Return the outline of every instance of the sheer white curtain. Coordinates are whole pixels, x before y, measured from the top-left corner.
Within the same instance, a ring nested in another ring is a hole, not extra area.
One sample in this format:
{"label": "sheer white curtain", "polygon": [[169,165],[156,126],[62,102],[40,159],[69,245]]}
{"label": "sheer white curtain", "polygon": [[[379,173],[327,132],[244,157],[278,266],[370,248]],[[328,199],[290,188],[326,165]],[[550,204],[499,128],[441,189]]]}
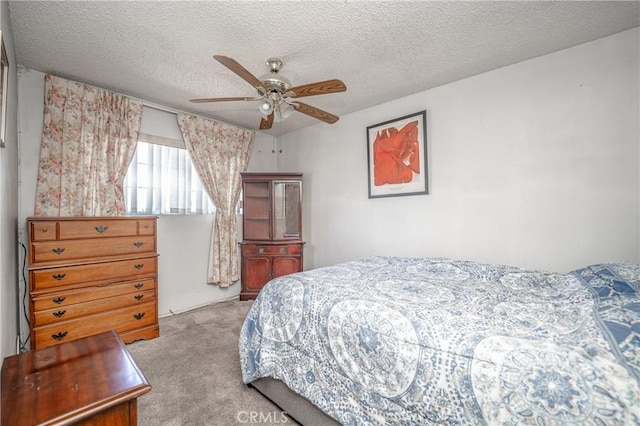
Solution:
{"label": "sheer white curtain", "polygon": [[142,102],[99,88],[75,82],[47,74],[45,80],[44,118],[36,193],[35,216],[111,216],[125,213],[123,182],[128,165],[134,153],[141,120]]}
{"label": "sheer white curtain", "polygon": [[226,287],[239,279],[237,236],[237,227],[235,209],[241,190],[241,172],[246,170],[255,136],[254,132],[200,117],[178,113],[178,122],[188,150],[203,184],[216,207],[208,270],[208,283],[215,284]]}
{"label": "sheer white curtain", "polygon": [[214,214],[215,208],[204,189],[187,150],[168,146],[138,141],[135,154],[128,169],[124,184],[127,212],[131,214]]}

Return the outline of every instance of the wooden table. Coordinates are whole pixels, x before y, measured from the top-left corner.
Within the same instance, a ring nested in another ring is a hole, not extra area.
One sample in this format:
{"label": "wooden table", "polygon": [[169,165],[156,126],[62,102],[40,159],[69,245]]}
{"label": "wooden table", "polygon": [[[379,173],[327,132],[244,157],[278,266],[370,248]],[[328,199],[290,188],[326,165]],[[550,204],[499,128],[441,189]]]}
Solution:
{"label": "wooden table", "polygon": [[112,331],[57,345],[4,358],[1,375],[1,426],[90,424],[95,425],[137,425],[137,397],[151,390],[151,387],[137,366],[117,333]]}

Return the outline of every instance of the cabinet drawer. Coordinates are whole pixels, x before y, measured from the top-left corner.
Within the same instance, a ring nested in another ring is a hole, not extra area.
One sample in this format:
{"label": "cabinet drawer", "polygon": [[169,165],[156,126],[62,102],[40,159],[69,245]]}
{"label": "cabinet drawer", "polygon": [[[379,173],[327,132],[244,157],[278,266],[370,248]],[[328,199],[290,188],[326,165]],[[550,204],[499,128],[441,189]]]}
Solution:
{"label": "cabinet drawer", "polygon": [[263,254],[277,255],[292,254],[302,254],[302,244],[280,245],[266,245],[246,244],[242,245],[242,253],[246,255]]}
{"label": "cabinet drawer", "polygon": [[94,238],[99,238],[121,236],[133,236],[137,235],[138,229],[138,225],[136,220],[123,220],[98,219],[94,220],[72,221],[58,221],[59,231],[59,240],[73,239]]}
{"label": "cabinet drawer", "polygon": [[157,273],[157,258],[154,256],[145,258],[75,266],[32,270],[30,274],[31,291],[45,289],[97,281],[112,280],[116,280],[124,278],[134,279],[136,275],[153,274]]}
{"label": "cabinet drawer", "polygon": [[146,303],[144,304],[127,307],[107,312],[87,316],[71,320],[34,328],[32,337],[35,348],[41,348],[58,344],[62,342],[74,340],[91,335],[111,330],[122,332],[154,324],[157,322],[157,315],[155,303]]}
{"label": "cabinet drawer", "polygon": [[72,319],[88,315],[133,305],[138,305],[155,300],[155,290],[148,290],[117,296],[61,307],[45,310],[35,312],[34,316],[35,322],[35,326],[39,326]]}
{"label": "cabinet drawer", "polygon": [[32,265],[41,263],[52,262],[61,262],[98,257],[133,254],[155,252],[155,236],[135,236],[133,237],[122,237],[99,240],[82,240],[37,242],[32,244],[32,249],[30,260]]}
{"label": "cabinet drawer", "polygon": [[34,312],[49,309],[56,309],[65,308],[70,305],[116,296],[150,290],[154,290],[156,286],[155,278],[116,283],[97,286],[92,286],[71,290],[62,290],[48,292],[43,295],[32,295],[32,304]]}
{"label": "cabinet drawer", "polygon": [[154,235],[156,234],[155,223],[156,223],[155,219],[141,219],[143,220],[138,220],[138,235]]}
{"label": "cabinet drawer", "polygon": [[57,236],[56,227],[58,222],[52,221],[38,221],[30,223],[30,227],[29,231],[31,240],[34,241],[47,241],[56,240]]}

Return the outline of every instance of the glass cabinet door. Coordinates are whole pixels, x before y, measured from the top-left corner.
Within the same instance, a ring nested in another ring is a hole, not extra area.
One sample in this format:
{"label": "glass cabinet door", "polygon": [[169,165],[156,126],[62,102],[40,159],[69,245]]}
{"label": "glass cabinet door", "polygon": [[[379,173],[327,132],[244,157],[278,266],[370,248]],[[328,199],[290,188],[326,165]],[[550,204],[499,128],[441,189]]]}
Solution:
{"label": "glass cabinet door", "polygon": [[248,182],[244,184],[243,227],[244,238],[253,240],[270,239],[269,229],[270,219],[269,186],[269,182]]}
{"label": "glass cabinet door", "polygon": [[273,185],[274,219],[274,232],[273,239],[277,240],[284,239],[300,238],[301,232],[301,182],[297,181],[274,181]]}

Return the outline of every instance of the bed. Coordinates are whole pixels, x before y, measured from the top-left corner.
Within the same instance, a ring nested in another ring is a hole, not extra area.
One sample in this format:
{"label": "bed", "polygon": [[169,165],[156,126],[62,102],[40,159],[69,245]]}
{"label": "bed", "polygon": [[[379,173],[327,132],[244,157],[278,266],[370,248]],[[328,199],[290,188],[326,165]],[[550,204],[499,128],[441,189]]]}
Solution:
{"label": "bed", "polygon": [[263,288],[244,321],[239,346],[243,381],[248,384],[276,383],[309,401],[328,418],[345,425],[378,424],[529,424],[542,425],[587,424],[640,424],[640,264],[631,262],[594,265],[566,274],[562,274],[439,258],[373,257],[275,278]]}

